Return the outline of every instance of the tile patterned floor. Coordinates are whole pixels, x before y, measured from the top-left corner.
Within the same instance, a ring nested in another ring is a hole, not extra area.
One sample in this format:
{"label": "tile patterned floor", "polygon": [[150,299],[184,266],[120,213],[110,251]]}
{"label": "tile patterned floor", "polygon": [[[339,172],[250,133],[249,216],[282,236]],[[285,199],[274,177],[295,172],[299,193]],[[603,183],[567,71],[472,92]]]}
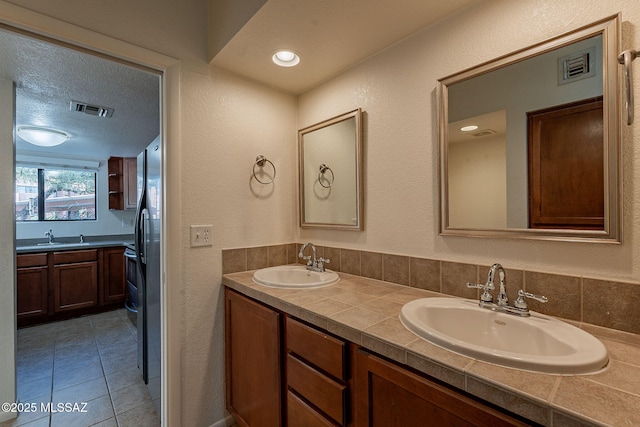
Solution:
{"label": "tile patterned floor", "polygon": [[137,331],[128,318],[125,309],[18,330],[17,351],[17,389],[18,401],[34,407],[36,411],[20,413],[16,419],[0,423],[0,427],[86,427],[90,426],[111,427],[129,427],[160,426],[159,418],[137,367]]}

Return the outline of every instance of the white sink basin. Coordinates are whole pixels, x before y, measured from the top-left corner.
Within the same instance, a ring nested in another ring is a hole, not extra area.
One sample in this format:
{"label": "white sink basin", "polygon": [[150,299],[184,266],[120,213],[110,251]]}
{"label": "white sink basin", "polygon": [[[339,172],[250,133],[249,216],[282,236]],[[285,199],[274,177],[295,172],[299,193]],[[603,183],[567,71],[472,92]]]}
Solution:
{"label": "white sink basin", "polygon": [[586,332],[565,322],[532,311],[530,317],[522,317],[493,311],[479,307],[477,301],[457,298],[425,298],[409,302],[401,308],[400,320],[407,329],[426,340],[447,349],[476,359],[509,367],[547,373],[564,374],[579,374],[593,372],[604,368],[608,361],[607,350],[598,339]]}
{"label": "white sink basin", "polygon": [[318,272],[307,270],[305,266],[299,265],[286,265],[266,268],[256,271],[253,276],[254,282],[265,286],[281,288],[314,288],[328,286],[335,283],[339,280],[339,276],[335,272],[328,270],[324,272]]}

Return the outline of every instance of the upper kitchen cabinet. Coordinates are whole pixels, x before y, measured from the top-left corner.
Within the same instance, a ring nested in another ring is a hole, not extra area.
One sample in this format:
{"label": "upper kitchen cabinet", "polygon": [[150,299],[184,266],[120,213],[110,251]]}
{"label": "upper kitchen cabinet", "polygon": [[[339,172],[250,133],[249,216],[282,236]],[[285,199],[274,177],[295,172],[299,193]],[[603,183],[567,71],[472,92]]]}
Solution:
{"label": "upper kitchen cabinet", "polygon": [[108,176],[109,210],[117,210],[136,209],[137,201],[137,186],[136,182],[137,172],[137,158],[110,157],[108,161]]}

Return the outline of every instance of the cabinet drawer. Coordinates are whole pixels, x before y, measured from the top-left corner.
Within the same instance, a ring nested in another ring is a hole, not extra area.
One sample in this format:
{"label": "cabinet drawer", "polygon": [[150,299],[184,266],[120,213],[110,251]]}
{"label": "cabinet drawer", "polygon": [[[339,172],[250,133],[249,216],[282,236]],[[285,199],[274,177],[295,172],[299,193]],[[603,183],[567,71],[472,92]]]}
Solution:
{"label": "cabinet drawer", "polygon": [[89,250],[77,250],[73,251],[53,252],[53,264],[60,264],[80,262],[97,261],[97,249],[93,249]]}
{"label": "cabinet drawer", "polygon": [[293,427],[301,426],[308,427],[335,427],[338,425],[332,422],[331,422],[302,400],[290,391],[287,392],[287,425]]}
{"label": "cabinet drawer", "polygon": [[287,352],[293,353],[306,361],[338,379],[343,381],[346,380],[345,356],[346,348],[345,342],[310,327],[288,317],[286,319],[286,338]]}
{"label": "cabinet drawer", "polygon": [[346,386],[340,384],[311,367],[290,354],[287,354],[287,382],[288,386],[306,399],[311,402],[322,411],[339,423],[344,425],[346,417],[345,411],[346,407]]}
{"label": "cabinet drawer", "polygon": [[47,253],[39,253],[37,254],[31,254],[17,255],[16,260],[16,264],[17,268],[34,267],[43,266],[47,266]]}

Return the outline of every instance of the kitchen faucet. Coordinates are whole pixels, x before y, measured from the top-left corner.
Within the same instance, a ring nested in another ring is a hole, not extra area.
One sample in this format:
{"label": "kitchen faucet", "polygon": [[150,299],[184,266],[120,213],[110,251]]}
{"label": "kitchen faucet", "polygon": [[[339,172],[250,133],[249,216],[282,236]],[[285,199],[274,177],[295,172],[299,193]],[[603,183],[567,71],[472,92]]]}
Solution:
{"label": "kitchen faucet", "polygon": [[[508,297],[506,291],[506,276],[504,268],[500,264],[496,263],[490,267],[486,284],[481,284],[467,283],[467,287],[482,289],[483,292],[480,298],[479,307],[484,308],[494,311],[517,315],[525,317],[530,315],[525,297],[545,303],[549,300],[546,296],[536,295],[520,290],[518,292],[518,296],[513,305],[508,305]],[[499,276],[499,290],[496,302],[493,301],[493,296],[490,291],[495,290],[494,277],[497,272]]]}
{"label": "kitchen faucet", "polygon": [[[317,259],[317,250],[314,244],[310,242],[304,244],[301,248],[299,252],[298,257],[304,260],[307,260],[306,266],[307,270],[319,272],[325,272],[324,263],[330,263],[330,259],[325,259],[321,257]],[[304,256],[304,250],[310,245],[312,249],[312,256]]]}
{"label": "kitchen faucet", "polygon": [[48,237],[48,243],[51,244],[53,243],[54,237],[52,230],[53,229],[51,229],[43,234],[47,237]]}

